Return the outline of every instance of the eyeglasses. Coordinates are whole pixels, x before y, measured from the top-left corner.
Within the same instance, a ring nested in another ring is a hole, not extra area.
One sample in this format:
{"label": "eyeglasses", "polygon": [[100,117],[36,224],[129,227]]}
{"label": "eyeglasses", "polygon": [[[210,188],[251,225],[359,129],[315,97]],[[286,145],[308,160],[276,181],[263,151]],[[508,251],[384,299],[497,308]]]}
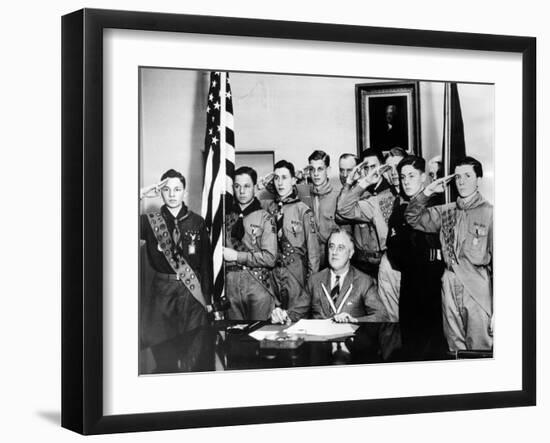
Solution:
{"label": "eyeglasses", "polygon": [[336,250],[338,252],[343,252],[346,250],[346,246],[342,244],[337,245],[333,244],[329,244],[328,250],[332,252]]}

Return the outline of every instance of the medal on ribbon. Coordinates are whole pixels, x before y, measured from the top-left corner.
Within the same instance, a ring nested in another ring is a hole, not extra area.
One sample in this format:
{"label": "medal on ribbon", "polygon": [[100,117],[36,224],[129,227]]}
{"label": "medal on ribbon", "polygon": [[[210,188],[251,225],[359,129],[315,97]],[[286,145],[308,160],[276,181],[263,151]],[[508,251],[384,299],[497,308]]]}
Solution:
{"label": "medal on ribbon", "polygon": [[189,235],[191,239],[191,241],[188,247],[188,253],[189,255],[193,255],[196,253],[196,249],[195,240],[197,236],[197,234],[192,234],[190,233]]}

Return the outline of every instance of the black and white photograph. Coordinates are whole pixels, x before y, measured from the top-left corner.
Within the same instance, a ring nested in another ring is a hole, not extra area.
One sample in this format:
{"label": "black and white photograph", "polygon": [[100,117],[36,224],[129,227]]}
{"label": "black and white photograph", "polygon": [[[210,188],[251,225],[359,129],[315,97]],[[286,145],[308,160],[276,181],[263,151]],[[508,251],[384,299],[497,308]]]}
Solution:
{"label": "black and white photograph", "polygon": [[462,359],[492,359],[496,339],[493,284],[493,243],[495,87],[493,83],[382,79],[275,73],[185,69],[159,66],[140,66],[139,73],[139,240],[139,375],[175,373],[436,361],[451,365]]}
{"label": "black and white photograph", "polygon": [[[221,9],[197,3],[197,10],[145,11],[86,9],[64,12],[61,22],[61,106],[61,221],[61,273],[51,274],[61,282],[61,427],[83,435],[165,430],[167,441],[190,432],[230,441],[311,437],[330,441],[368,434],[371,438],[450,438],[536,435],[540,403],[538,327],[540,273],[537,268],[539,227],[537,204],[541,166],[537,159],[537,45],[542,41],[520,22],[506,28],[493,7],[483,13],[482,23],[456,9],[452,22],[432,22],[437,6],[425,11],[416,4],[387,15],[387,8],[357,6],[345,18],[296,4],[276,17],[237,7],[239,0]],[[43,355],[35,334],[47,341],[46,310],[29,309],[31,299],[23,297],[34,320],[32,357]],[[34,363],[16,366],[29,382],[46,379]],[[27,268],[36,247],[28,250],[21,266]],[[52,415],[44,409],[38,420],[53,422]],[[51,175],[44,166],[38,181]],[[520,420],[525,427],[502,426]]]}

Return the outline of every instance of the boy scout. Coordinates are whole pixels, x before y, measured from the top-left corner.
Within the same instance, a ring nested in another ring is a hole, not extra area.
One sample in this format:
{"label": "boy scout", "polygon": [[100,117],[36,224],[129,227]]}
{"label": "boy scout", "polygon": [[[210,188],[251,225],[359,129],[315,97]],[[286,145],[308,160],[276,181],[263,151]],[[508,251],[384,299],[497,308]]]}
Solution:
{"label": "boy scout", "polygon": [[[440,242],[436,234],[429,234],[412,228],[405,220],[405,211],[411,198],[423,190],[426,179],[425,162],[421,157],[411,155],[404,158],[397,167],[401,182],[402,194],[395,201],[394,208],[389,220],[389,232],[387,240],[387,257],[393,268],[399,270],[401,283],[398,288],[397,299],[391,301],[392,309],[398,309],[404,356],[408,359],[422,360],[441,357],[448,350],[443,333],[441,301],[441,279],[444,268],[441,256]],[[438,203],[435,195],[429,200],[428,207]]]}
{"label": "boy scout", "polygon": [[357,248],[354,259],[354,265],[375,279],[378,275],[378,268],[386,246],[387,222],[392,209],[394,198],[393,188],[383,177],[380,170],[383,159],[379,152],[368,148],[362,155],[363,161],[348,176],[345,184],[337,200],[337,215],[346,221],[353,223],[353,231],[355,243]]}
{"label": "boy scout", "polygon": [[376,284],[372,278],[356,269],[349,264],[354,252],[353,238],[345,229],[340,228],[331,233],[328,240],[328,257],[329,267],[311,276],[298,303],[287,311],[277,308],[272,312],[272,323],[284,323],[290,321],[295,321],[310,316],[321,319],[332,318],[337,322],[354,322],[362,321],[383,322],[388,320],[384,309],[378,299]]}
{"label": "boy scout", "polygon": [[384,164],[390,167],[389,171],[385,174],[388,182],[394,187],[395,195],[399,194],[400,190],[400,186],[399,175],[397,171],[397,167],[403,158],[407,156],[406,151],[399,147],[395,147],[390,150],[385,160]]}
{"label": "boy scout", "polygon": [[140,239],[145,240],[148,258],[152,268],[156,271],[152,283],[152,296],[145,304],[142,315],[143,327],[143,342],[150,346],[157,344],[208,323],[207,307],[210,303],[212,284],[212,258],[210,242],[204,219],[187,208],[183,201],[186,183],[184,176],[171,168],[162,175],[160,182],[141,191],[141,198],[157,196],[159,191],[164,203],[159,212],[140,215]]}
{"label": "boy scout", "polygon": [[[398,302],[401,283],[401,273],[391,265],[386,252],[381,258],[378,273],[378,287],[380,298],[385,307],[392,322],[399,322],[399,317]],[[384,164],[390,168],[385,174],[386,179],[393,187],[393,191],[394,195],[399,195],[400,191],[400,183],[398,170],[398,166],[403,159],[407,154],[402,148],[396,147],[390,150]]]}
{"label": "boy scout", "polygon": [[275,218],[278,247],[276,266],[273,272],[278,291],[280,305],[285,309],[293,305],[300,296],[308,276],[318,271],[319,267],[319,242],[315,223],[311,209],[297,197],[295,186],[296,182],[294,165],[284,160],[275,163],[273,183],[276,193],[275,201],[268,203],[268,212]]}
{"label": "boy scout", "polygon": [[[428,232],[439,233],[446,268],[442,280],[443,327],[450,351],[465,350],[491,350],[493,343],[491,321],[493,312],[492,301],[492,279],[491,275],[493,210],[492,205],[485,200],[478,191],[479,182],[483,175],[481,163],[472,157],[466,157],[456,164],[453,175],[436,180],[429,185],[411,201],[405,213],[406,220],[413,228]],[[459,196],[456,202],[433,207],[425,207],[432,194],[444,192],[444,184],[454,177]]]}
{"label": "boy scout", "polygon": [[330,170],[330,156],[321,150],[316,150],[308,157],[310,178],[312,183],[311,189],[312,203],[312,208],[317,229],[320,245],[320,261],[321,267],[326,267],[326,248],[328,237],[332,231],[338,227],[336,223],[336,202],[339,192],[339,190],[333,188],[328,175]]}
{"label": "boy scout", "polygon": [[261,207],[260,203],[255,197],[255,186],[257,182],[257,172],[250,167],[242,166],[235,171],[234,186],[234,197],[236,201],[230,211],[226,214],[225,223],[226,234],[225,238],[226,244],[223,255],[226,263],[226,274],[225,287],[230,303],[228,318],[234,320],[267,320],[275,305],[275,290],[272,280],[271,271],[275,264],[277,249],[277,240],[274,220],[270,214]]}

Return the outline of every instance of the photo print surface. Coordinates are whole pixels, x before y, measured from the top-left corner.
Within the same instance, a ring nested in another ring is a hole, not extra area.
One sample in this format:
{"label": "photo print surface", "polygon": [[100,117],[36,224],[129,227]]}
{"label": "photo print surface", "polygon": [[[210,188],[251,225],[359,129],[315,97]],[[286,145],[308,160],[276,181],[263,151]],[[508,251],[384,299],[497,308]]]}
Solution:
{"label": "photo print surface", "polygon": [[436,360],[452,362],[465,358],[492,358],[493,342],[492,240],[494,188],[494,85],[369,78],[332,77],[143,67],[139,68],[140,250],[139,374],[143,375],[211,371],[244,370]]}

